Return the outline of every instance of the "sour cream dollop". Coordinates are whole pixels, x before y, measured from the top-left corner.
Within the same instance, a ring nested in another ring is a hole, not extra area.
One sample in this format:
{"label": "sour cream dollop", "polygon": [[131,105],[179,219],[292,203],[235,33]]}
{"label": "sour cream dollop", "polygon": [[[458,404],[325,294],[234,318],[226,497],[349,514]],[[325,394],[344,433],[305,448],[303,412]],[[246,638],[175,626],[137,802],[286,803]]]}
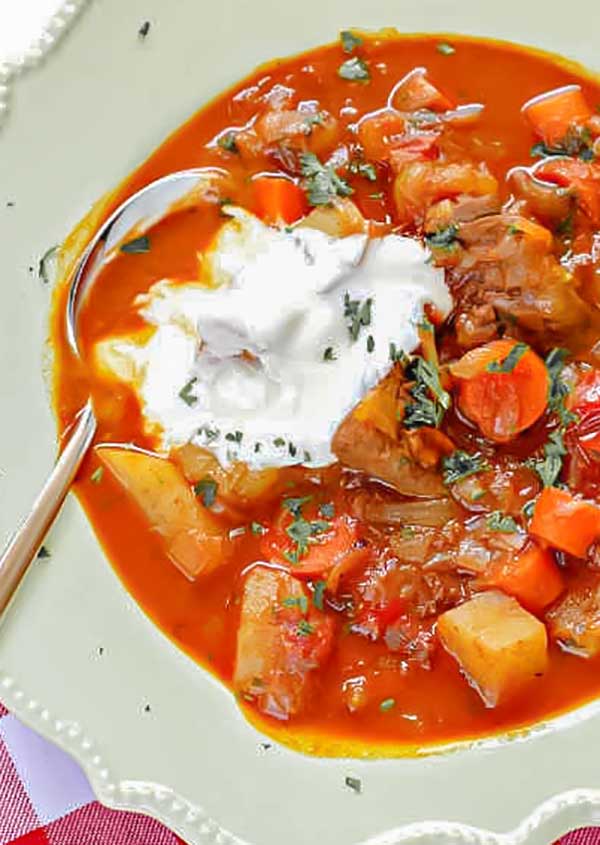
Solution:
{"label": "sour cream dollop", "polygon": [[132,382],[139,395],[147,430],[157,436],[163,449],[191,442],[210,449],[224,466],[240,459],[255,468],[296,464],[319,466],[334,462],[330,441],[343,418],[391,368],[390,345],[410,353],[418,344],[417,326],[428,302],[445,316],[453,305],[441,270],[427,263],[428,251],[416,240],[392,234],[375,240],[361,234],[336,239],[312,228],[275,229],[238,207],[228,207],[229,221],[224,224],[202,261],[200,282],[160,281],[136,301],[140,313],[155,330],[143,343],[117,337],[102,342],[123,378]]}

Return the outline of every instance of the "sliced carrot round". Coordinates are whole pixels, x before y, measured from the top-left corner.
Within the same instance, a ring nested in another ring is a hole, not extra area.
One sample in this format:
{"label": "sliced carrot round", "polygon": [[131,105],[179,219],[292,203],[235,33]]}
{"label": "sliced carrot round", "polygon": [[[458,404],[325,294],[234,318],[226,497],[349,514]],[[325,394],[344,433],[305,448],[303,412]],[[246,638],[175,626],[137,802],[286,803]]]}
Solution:
{"label": "sliced carrot round", "polygon": [[546,367],[542,359],[526,345],[510,339],[501,339],[469,351],[457,362],[450,367],[451,374],[459,381],[458,404],[464,415],[475,423],[486,437],[496,442],[508,442],[539,419],[546,408],[549,385],[549,379]]}

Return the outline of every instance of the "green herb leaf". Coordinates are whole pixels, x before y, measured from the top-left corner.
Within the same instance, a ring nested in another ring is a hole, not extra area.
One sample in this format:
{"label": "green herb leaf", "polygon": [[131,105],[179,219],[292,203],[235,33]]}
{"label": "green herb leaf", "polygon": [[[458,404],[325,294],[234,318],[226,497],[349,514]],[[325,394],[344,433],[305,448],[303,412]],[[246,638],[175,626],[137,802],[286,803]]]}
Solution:
{"label": "green herb leaf", "polygon": [[301,512],[301,508],[306,504],[313,500],[313,495],[308,495],[303,497],[290,497],[284,498],[282,503],[284,508],[290,512],[294,516],[299,516]]}
{"label": "green herb leaf", "polygon": [[217,483],[212,479],[207,477],[198,481],[193,488],[195,495],[199,498],[201,498],[205,507],[210,508],[213,506],[216,500],[218,487]]}
{"label": "green herb leaf", "polygon": [[347,776],[345,779],[345,785],[357,794],[361,794],[362,790],[362,781],[356,777]]}
{"label": "green herb leaf", "polygon": [[212,429],[207,425],[198,428],[198,435],[204,435],[207,444],[215,441],[219,438],[220,434],[220,429]]}
{"label": "green herb leaf", "polygon": [[139,254],[148,253],[150,250],[150,238],[146,235],[144,235],[125,243],[120,246],[120,252],[127,254]]}
{"label": "green herb leaf", "polygon": [[499,511],[493,511],[487,518],[486,522],[489,530],[501,533],[513,533],[518,531],[519,527],[514,518]]}
{"label": "green herb leaf", "polygon": [[333,347],[329,346],[324,350],[323,357],[323,361],[333,361],[338,359],[336,355]]}
{"label": "green herb leaf", "polygon": [[90,477],[90,481],[95,484],[99,484],[102,479],[104,472],[104,466],[98,466],[95,470]]}
{"label": "green herb leaf", "polygon": [[564,443],[562,430],[557,429],[549,434],[548,440],[544,447],[544,459],[531,459],[525,463],[537,473],[545,487],[550,487],[556,484],[561,472],[563,463],[563,458],[567,453]]}
{"label": "green herb leaf", "polygon": [[264,534],[267,530],[265,526],[260,523],[256,521],[252,521],[250,527],[252,534],[258,536]]}
{"label": "green herb leaf", "polygon": [[324,597],[326,589],[326,583],[323,579],[315,582],[313,586],[314,590],[313,593],[313,604],[317,609],[322,611],[324,608]]}
{"label": "green herb leaf", "polygon": [[308,152],[300,155],[301,172],[305,180],[305,187],[309,203],[314,206],[323,205],[330,205],[337,196],[348,197],[354,192],[350,185],[337,174],[332,165],[323,165],[314,153]]}
{"label": "green herb leaf", "polygon": [[358,175],[372,182],[377,181],[377,172],[375,167],[372,163],[359,160],[353,158],[348,167],[348,172],[354,175]]}
{"label": "green herb leaf", "polygon": [[529,349],[527,344],[519,342],[515,345],[504,359],[500,361],[493,361],[488,364],[486,368],[489,373],[496,373],[509,374],[513,371],[518,363]]}
{"label": "green herb leaf", "polygon": [[236,133],[233,131],[228,131],[222,135],[218,137],[217,142],[218,146],[222,149],[228,152],[233,153],[238,153],[239,151],[236,141]]}
{"label": "green herb leaf", "polygon": [[367,338],[366,348],[368,353],[372,353],[374,351],[375,347],[375,343],[374,339],[372,335],[369,335]]}
{"label": "green herb leaf", "polygon": [[291,607],[296,607],[300,609],[301,613],[306,614],[308,611],[308,599],[306,595],[303,595],[298,597],[290,596],[286,597],[282,602],[283,606],[293,608]]}
{"label": "green herb leaf", "polygon": [[303,619],[298,622],[297,629],[297,633],[301,636],[307,637],[314,633],[314,627],[307,619]]}
{"label": "green herb leaf", "polygon": [[235,432],[229,432],[225,435],[225,439],[231,442],[233,442],[239,445],[243,439],[243,433],[237,429]]}
{"label": "green herb leaf", "polygon": [[47,250],[46,251],[38,262],[38,276],[44,284],[49,284],[51,280],[50,264],[55,258],[59,250],[59,246],[55,245]]}
{"label": "green herb leaf", "polygon": [[348,331],[353,342],[357,341],[361,327],[366,327],[371,324],[372,316],[372,298],[368,298],[363,301],[350,299],[350,294],[346,292],[344,298],[344,317],[350,320],[348,327]]}
{"label": "green herb leaf", "polygon": [[278,437],[273,440],[273,444],[277,447],[281,447],[285,446],[285,439],[281,437]]}
{"label": "green herb leaf", "polygon": [[198,399],[191,391],[197,381],[197,377],[193,377],[188,381],[180,391],[178,395],[190,408],[197,403]]}
{"label": "green herb leaf", "polygon": [[450,485],[490,468],[488,464],[480,453],[470,454],[460,450],[457,450],[450,455],[443,458],[442,463],[444,471],[443,478],[445,485]]}
{"label": "green herb leaf", "polygon": [[38,551],[37,554],[37,558],[40,559],[47,559],[51,557],[51,553],[49,551],[46,546],[42,545]]}
{"label": "green herb leaf", "polygon": [[565,362],[569,354],[568,350],[558,347],[551,350],[546,357],[545,362],[549,377],[550,383],[548,395],[548,407],[549,411],[557,415],[563,427],[565,427],[572,422],[577,422],[577,415],[567,409],[565,405],[565,400],[571,391],[562,378],[562,372],[564,368]]}
{"label": "green herb leaf", "polygon": [[433,233],[426,234],[425,239],[426,243],[430,248],[435,249],[450,250],[455,248],[458,243],[458,226],[453,223],[448,226]]}
{"label": "green herb leaf", "polygon": [[381,712],[386,712],[391,710],[395,707],[396,703],[394,698],[388,698],[380,702],[379,708]]}
{"label": "green herb leaf", "polygon": [[335,508],[332,502],[322,504],[319,508],[319,513],[323,518],[328,519],[332,519],[335,514]]}
{"label": "green herb leaf", "polygon": [[338,76],[347,81],[353,81],[366,82],[370,80],[370,72],[367,63],[362,59],[355,56],[345,61],[338,69]]}
{"label": "green herb leaf", "polygon": [[449,43],[445,42],[441,42],[436,45],[437,51],[444,56],[448,56],[452,55],[456,52],[456,48]]}
{"label": "green herb leaf", "polygon": [[439,378],[439,373],[435,365],[427,361],[420,356],[415,356],[409,362],[405,369],[405,376],[414,383],[409,392],[413,400],[405,406],[403,425],[410,429],[425,426],[438,427],[451,403],[450,395],[442,388]]}
{"label": "green herb leaf", "polygon": [[346,53],[351,53],[358,47],[362,45],[363,39],[349,30],[345,30],[340,33],[340,38],[343,50]]}

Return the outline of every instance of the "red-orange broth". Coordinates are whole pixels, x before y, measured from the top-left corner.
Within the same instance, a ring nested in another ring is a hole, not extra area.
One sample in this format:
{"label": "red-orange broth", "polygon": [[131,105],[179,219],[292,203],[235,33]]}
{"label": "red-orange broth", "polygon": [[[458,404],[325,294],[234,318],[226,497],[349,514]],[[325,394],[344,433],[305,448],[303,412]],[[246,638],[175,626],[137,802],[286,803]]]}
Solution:
{"label": "red-orange broth", "polygon": [[[429,78],[454,105],[483,102],[485,109],[475,121],[443,128],[442,155],[484,164],[498,183],[498,203],[508,201],[512,190],[505,177],[511,167],[532,164],[531,146],[539,140],[520,108],[536,94],[577,82],[593,111],[600,102],[600,83],[573,66],[534,51],[492,41],[427,36],[367,37],[345,53],[339,43],[266,65],[204,107],[163,143],[111,198],[112,207],[149,181],[175,170],[201,166],[222,168],[229,172],[230,199],[251,210],[256,206],[251,177],[262,172],[285,173],[300,184],[299,173],[286,171],[282,156],[263,146],[255,155],[208,145],[223,129],[243,126],[267,108],[264,95],[278,84],[291,89],[291,108],[300,100],[314,100],[338,122],[332,139],[319,154],[323,161],[338,145],[361,143],[354,128],[360,117],[384,107],[393,85],[415,67],[425,67]],[[427,660],[388,647],[385,637],[351,630],[360,608],[343,599],[361,577],[360,570],[350,573],[338,596],[326,597],[324,613],[334,617],[334,643],[311,681],[311,690],[300,710],[284,721],[261,714],[254,703],[239,696],[246,712],[264,731],[298,747],[328,753],[342,749],[361,754],[396,754],[411,747],[487,735],[527,726],[593,698],[600,692],[600,657],[569,654],[550,637],[548,668],[522,691],[500,706],[487,708],[435,634],[437,614],[477,592],[470,577],[454,574],[452,599],[445,594],[433,613],[421,611],[416,626],[426,639]],[[151,530],[143,513],[109,471],[98,474],[99,458],[92,450],[75,487],[102,545],[127,589],[169,638],[231,687],[244,572],[253,561],[264,557],[263,537],[248,530],[236,539],[231,562],[192,582],[167,558],[160,536]],[[224,221],[219,203],[184,211],[160,223],[151,233],[151,250],[143,254],[122,254],[105,269],[90,296],[81,319],[84,364],[74,360],[66,342],[64,322],[66,283],[59,289],[53,321],[53,339],[56,350],[55,403],[62,432],[91,389],[100,422],[95,442],[130,442],[152,451],[155,445],[144,433],[136,395],[126,385],[101,379],[85,366],[94,343],[108,335],[125,334],[144,326],[133,305],[135,297],[163,277],[196,278],[198,256]],[[584,301],[586,318],[564,330],[514,321],[496,311],[489,341],[503,334],[524,342],[542,359],[552,347],[567,346],[582,361],[596,366],[594,345],[600,336],[593,314],[600,303],[600,251],[574,272],[577,294]],[[302,496],[319,474],[319,500],[333,503],[336,513],[345,513],[357,489],[367,495],[394,496],[376,482],[336,465],[318,474],[298,467],[281,471],[279,496],[243,509],[243,522],[268,525],[279,510],[282,496]],[[393,199],[393,183],[404,164],[392,168],[384,156],[374,163],[376,180],[339,171],[353,189],[351,198],[376,233],[402,231],[422,239],[427,223],[419,213],[400,215]],[[454,406],[445,416],[440,428],[456,447],[469,452],[483,449],[491,461],[537,459],[556,421],[548,409],[521,433],[502,443],[489,443],[457,407],[453,385]],[[570,185],[570,219],[553,226],[525,200],[517,212],[552,232],[552,255],[587,254],[600,221],[594,218],[594,201],[600,205],[600,181],[591,180],[590,196]],[[551,551],[567,592],[583,579],[600,579],[594,545],[583,557]],[[561,479],[593,502],[598,474],[594,452],[583,468],[564,461]],[[442,365],[457,360],[469,347],[456,338],[457,313],[435,330]],[[354,55],[368,64],[369,82],[340,79],[337,68]],[[587,130],[574,158],[592,166],[600,150]],[[459,298],[466,273],[434,250]],[[542,484],[526,469],[522,485],[538,495]],[[222,516],[226,529],[240,526],[240,519]],[[375,530],[375,547],[390,549]],[[575,449],[572,432],[565,437],[569,451]],[[518,513],[515,520],[527,528],[528,521]],[[545,622],[545,609],[534,614]],[[361,690],[353,700],[353,684]]]}

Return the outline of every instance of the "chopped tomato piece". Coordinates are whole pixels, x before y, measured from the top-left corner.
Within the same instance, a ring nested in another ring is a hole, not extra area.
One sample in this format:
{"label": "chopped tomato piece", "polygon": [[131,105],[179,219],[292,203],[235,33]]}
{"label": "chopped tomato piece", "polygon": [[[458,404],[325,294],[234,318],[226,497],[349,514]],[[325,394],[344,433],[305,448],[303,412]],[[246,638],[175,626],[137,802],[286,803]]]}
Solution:
{"label": "chopped tomato piece", "polygon": [[[286,566],[291,574],[301,579],[322,578],[343,563],[348,556],[353,555],[352,562],[356,563],[355,552],[360,551],[366,555],[367,550],[361,545],[356,521],[344,515],[328,520],[320,516],[316,508],[307,506],[293,514],[285,506],[281,514],[263,538],[261,545],[262,552],[265,558]],[[303,532],[308,536],[304,548],[296,539]]]}
{"label": "chopped tomato piece", "polygon": [[303,217],[307,211],[307,203],[304,191],[291,180],[281,176],[262,176],[253,180],[253,187],[256,213],[265,222],[276,225],[282,223],[291,224]]}
{"label": "chopped tomato piece", "polygon": [[416,68],[402,79],[393,90],[390,100],[392,106],[402,112],[410,112],[420,110],[429,110],[437,112],[447,111],[453,108],[453,103],[434,85],[427,78],[426,71],[422,68]]}
{"label": "chopped tomato piece", "polygon": [[482,577],[481,583],[499,590],[514,597],[529,611],[539,613],[558,598],[564,589],[563,577],[550,550],[541,548],[532,542],[519,554],[504,561]]}
{"label": "chopped tomato piece", "polygon": [[580,558],[585,557],[588,548],[600,535],[600,507],[578,498],[568,491],[549,486],[543,490],[536,504],[530,527],[530,532],[551,546]]}
{"label": "chopped tomato piece", "polygon": [[363,117],[358,124],[358,137],[367,158],[377,160],[384,161],[388,159],[390,150],[403,140],[406,123],[404,119],[397,111],[390,109],[383,109]]}
{"label": "chopped tomato piece", "polygon": [[600,223],[600,167],[592,163],[577,159],[557,158],[548,159],[535,169],[535,176],[539,179],[556,184],[570,190],[575,197],[582,211],[590,218],[593,223]]}
{"label": "chopped tomato piece", "polygon": [[563,141],[568,131],[572,126],[585,123],[592,115],[592,111],[587,103],[579,85],[568,85],[537,96],[530,100],[522,107],[522,111],[536,133],[549,147],[555,147]]}
{"label": "chopped tomato piece", "polygon": [[459,405],[463,413],[477,425],[485,436],[497,442],[507,442],[538,420],[546,408],[549,385],[549,378],[545,364],[528,346],[509,339],[501,339],[471,350],[450,368],[452,375],[459,380]]}

